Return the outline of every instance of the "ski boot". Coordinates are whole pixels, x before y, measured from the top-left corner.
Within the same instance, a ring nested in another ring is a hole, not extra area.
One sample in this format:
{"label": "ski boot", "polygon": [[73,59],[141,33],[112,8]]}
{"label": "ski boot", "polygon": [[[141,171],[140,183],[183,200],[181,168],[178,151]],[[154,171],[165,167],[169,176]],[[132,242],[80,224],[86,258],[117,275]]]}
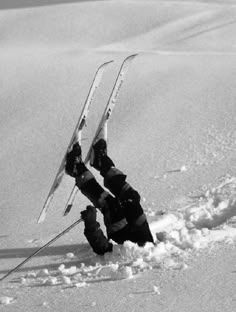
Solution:
{"label": "ski boot", "polygon": [[66,155],[66,160],[65,169],[66,173],[73,177],[79,176],[78,175],[80,170],[79,169],[83,163],[82,160],[82,151],[79,142],[76,142],[73,146],[71,151]]}
{"label": "ski boot", "polygon": [[104,157],[108,156],[107,155],[107,145],[106,141],[102,138],[100,138],[93,146],[92,153],[91,151],[90,164],[91,166],[100,171],[102,167]]}
{"label": "ski boot", "polygon": [[101,172],[105,169],[106,171],[108,166],[109,168],[114,165],[110,158],[107,155],[107,123],[105,123],[99,134],[96,139],[91,152],[90,159],[90,165],[99,171]]}

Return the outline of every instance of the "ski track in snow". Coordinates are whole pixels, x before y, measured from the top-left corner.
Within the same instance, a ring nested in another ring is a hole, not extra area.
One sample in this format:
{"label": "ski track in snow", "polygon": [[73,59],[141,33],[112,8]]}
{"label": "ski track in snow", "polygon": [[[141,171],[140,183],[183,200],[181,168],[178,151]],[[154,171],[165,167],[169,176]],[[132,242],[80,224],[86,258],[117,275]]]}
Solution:
{"label": "ski track in snow", "polygon": [[[222,178],[218,186],[208,190],[204,193],[193,199],[189,202],[187,206],[183,207],[176,212],[162,215],[155,221],[150,224],[151,230],[155,239],[155,245],[149,243],[144,247],[139,247],[135,244],[131,242],[125,242],[124,245],[114,245],[113,253],[107,253],[103,257],[95,255],[89,259],[90,265],[83,263],[76,267],[76,258],[79,262],[79,256],[74,253],[67,253],[65,256],[65,262],[59,265],[56,270],[50,270],[46,268],[39,271],[31,271],[15,280],[19,286],[34,287],[60,286],[64,288],[81,288],[88,287],[91,283],[101,281],[112,281],[131,278],[138,274],[145,271],[154,269],[169,270],[186,270],[191,263],[191,255],[200,254],[201,250],[209,249],[217,243],[235,244],[236,238],[236,177],[227,176]],[[14,302],[14,298],[0,297],[0,304],[10,304]],[[159,294],[158,286],[154,286],[153,293]],[[68,267],[67,262],[73,260],[75,265]]]}

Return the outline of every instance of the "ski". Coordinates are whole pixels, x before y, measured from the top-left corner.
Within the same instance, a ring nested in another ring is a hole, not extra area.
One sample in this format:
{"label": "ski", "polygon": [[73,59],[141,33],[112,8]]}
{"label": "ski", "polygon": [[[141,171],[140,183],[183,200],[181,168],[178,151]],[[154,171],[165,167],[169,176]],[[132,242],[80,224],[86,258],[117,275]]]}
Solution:
{"label": "ski", "polygon": [[[123,62],[121,66],[115,82],[111,93],[103,114],[100,121],[99,125],[97,129],[94,137],[91,144],[84,162],[86,165],[90,159],[93,145],[95,142],[100,133],[103,128],[104,124],[110,119],[112,112],[114,108],[122,86],[124,81],[125,76],[127,72],[132,61],[138,54],[134,54],[127,57]],[[67,202],[63,215],[66,216],[70,211],[73,205],[78,189],[76,185],[75,184]]]}
{"label": "ski", "polygon": [[41,223],[45,220],[48,209],[54,195],[60,184],[65,173],[65,162],[67,153],[71,150],[72,147],[75,142],[79,142],[81,145],[81,136],[82,130],[85,125],[87,116],[88,116],[89,110],[101,81],[106,67],[109,63],[110,65],[114,60],[103,63],[99,68],[98,68],[96,72],[90,88],[85,102],[81,113],[72,136],[65,154],[62,160],[53,183],[49,192],[38,219],[37,223]]}

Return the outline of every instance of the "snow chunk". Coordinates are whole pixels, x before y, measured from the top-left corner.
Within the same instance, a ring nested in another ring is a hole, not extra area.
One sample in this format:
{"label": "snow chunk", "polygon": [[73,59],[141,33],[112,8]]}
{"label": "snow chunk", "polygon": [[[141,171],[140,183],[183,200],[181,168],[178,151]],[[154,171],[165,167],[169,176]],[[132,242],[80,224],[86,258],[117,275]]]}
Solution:
{"label": "snow chunk", "polygon": [[43,285],[50,286],[59,284],[58,283],[58,281],[56,277],[50,277],[52,276],[49,277],[43,281]]}
{"label": "snow chunk", "polygon": [[63,272],[64,268],[65,270],[65,265],[63,264],[61,264],[58,268],[59,271],[62,272]]}
{"label": "snow chunk", "polygon": [[120,267],[116,270],[112,271],[111,276],[111,278],[116,280],[123,279],[127,279],[131,278],[133,274],[132,269],[131,267],[127,266],[122,267],[122,266]]}
{"label": "snow chunk", "polygon": [[74,253],[67,253],[66,256],[68,259],[73,259],[75,257]]}
{"label": "snow chunk", "polygon": [[6,296],[2,296],[4,297],[0,297],[0,304],[7,305],[12,304],[14,302],[14,298]]}
{"label": "snow chunk", "polygon": [[154,285],[153,288],[153,293],[159,295],[161,294],[158,286]]}
{"label": "snow chunk", "polygon": [[87,286],[88,285],[84,282],[77,282],[79,283],[75,283],[75,286],[78,288],[82,288]]}
{"label": "snow chunk", "polygon": [[37,273],[37,277],[46,277],[50,275],[48,269],[44,269],[42,270]]}
{"label": "snow chunk", "polygon": [[133,262],[132,266],[135,267],[142,267],[144,264],[144,262],[143,258],[138,258]]}
{"label": "snow chunk", "polygon": [[27,273],[25,277],[28,278],[36,278],[37,274],[34,272],[30,272],[28,273]]}
{"label": "snow chunk", "polygon": [[26,285],[27,283],[27,279],[23,277],[20,278],[20,282],[22,285]]}
{"label": "snow chunk", "polygon": [[76,266],[72,266],[69,268],[65,268],[65,265],[63,264],[59,266],[58,271],[63,275],[72,275],[76,273],[77,272],[77,268]]}
{"label": "snow chunk", "polygon": [[48,307],[49,306],[48,302],[43,302],[42,305],[44,307]]}
{"label": "snow chunk", "polygon": [[187,171],[187,167],[184,165],[180,168],[180,172],[186,172]]}
{"label": "snow chunk", "polygon": [[69,277],[65,276],[63,276],[62,279],[62,283],[66,285],[71,285],[72,283],[71,279]]}
{"label": "snow chunk", "polygon": [[107,278],[115,280],[124,279],[128,279],[132,277],[133,276],[133,272],[131,267],[130,266],[126,266],[122,264],[116,263],[111,263],[111,264],[99,267],[97,271],[96,272],[96,277],[98,278],[100,277]]}

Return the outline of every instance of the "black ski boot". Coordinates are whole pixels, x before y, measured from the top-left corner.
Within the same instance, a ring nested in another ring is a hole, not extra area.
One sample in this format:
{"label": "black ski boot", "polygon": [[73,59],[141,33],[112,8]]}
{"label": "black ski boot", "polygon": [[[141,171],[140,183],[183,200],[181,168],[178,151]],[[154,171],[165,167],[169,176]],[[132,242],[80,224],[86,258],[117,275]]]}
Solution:
{"label": "black ski boot", "polygon": [[90,165],[96,169],[100,171],[101,171],[103,164],[103,160],[107,155],[107,144],[105,139],[101,138],[94,144],[91,155],[90,160]]}
{"label": "black ski boot", "polygon": [[75,177],[79,175],[81,170],[79,168],[84,166],[84,163],[82,161],[82,152],[80,144],[77,141],[73,146],[72,150],[66,155],[66,160],[65,169],[66,173],[73,177]]}

